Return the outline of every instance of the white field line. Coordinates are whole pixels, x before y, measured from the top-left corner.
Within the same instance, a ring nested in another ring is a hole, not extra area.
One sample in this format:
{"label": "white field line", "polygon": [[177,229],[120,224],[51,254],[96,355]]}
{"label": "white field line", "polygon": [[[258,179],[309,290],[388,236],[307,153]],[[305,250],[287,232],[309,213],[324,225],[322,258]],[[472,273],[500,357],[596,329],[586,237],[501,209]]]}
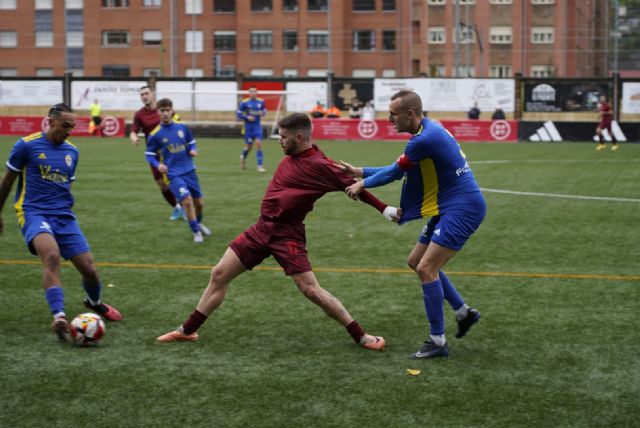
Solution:
{"label": "white field line", "polygon": [[595,196],[568,195],[564,194],[545,193],[527,192],[505,190],[501,189],[481,188],[482,192],[493,193],[497,193],[517,195],[524,196],[547,197],[561,198],[568,199],[591,200],[605,201],[620,202],[631,202],[640,203],[640,199],[628,198],[607,197]]}

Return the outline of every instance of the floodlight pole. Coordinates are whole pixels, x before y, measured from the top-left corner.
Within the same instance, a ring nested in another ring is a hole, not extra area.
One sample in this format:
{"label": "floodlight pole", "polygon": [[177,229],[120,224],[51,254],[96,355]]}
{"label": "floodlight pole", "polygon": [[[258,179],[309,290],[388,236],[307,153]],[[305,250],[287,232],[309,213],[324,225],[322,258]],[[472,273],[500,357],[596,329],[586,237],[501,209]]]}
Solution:
{"label": "floodlight pole", "polygon": [[613,104],[614,120],[619,121],[619,114],[618,101],[619,93],[618,89],[619,83],[619,65],[618,61],[619,39],[620,35],[619,28],[619,0],[614,0],[614,8],[615,6],[614,15],[614,52],[613,75]]}
{"label": "floodlight pole", "polygon": [[454,61],[454,71],[453,76],[458,78],[460,63],[460,8],[460,0],[454,0],[454,24],[455,28]]}

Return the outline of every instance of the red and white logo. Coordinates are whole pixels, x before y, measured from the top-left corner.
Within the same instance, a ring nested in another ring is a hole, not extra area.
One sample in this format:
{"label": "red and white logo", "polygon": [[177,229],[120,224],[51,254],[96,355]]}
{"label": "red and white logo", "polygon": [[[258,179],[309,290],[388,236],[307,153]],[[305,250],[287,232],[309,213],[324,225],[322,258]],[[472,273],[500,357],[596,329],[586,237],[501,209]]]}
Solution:
{"label": "red and white logo", "polygon": [[357,130],[359,135],[363,138],[367,139],[371,139],[375,137],[378,131],[378,126],[375,121],[363,120],[358,123]]}
{"label": "red and white logo", "polygon": [[490,133],[492,137],[496,140],[505,140],[510,136],[511,132],[511,126],[507,121],[503,120],[498,120],[491,123],[490,129]]}
{"label": "red and white logo", "polygon": [[106,116],[103,121],[101,125],[103,134],[107,136],[113,136],[117,135],[120,127],[118,120],[114,117],[110,116]]}

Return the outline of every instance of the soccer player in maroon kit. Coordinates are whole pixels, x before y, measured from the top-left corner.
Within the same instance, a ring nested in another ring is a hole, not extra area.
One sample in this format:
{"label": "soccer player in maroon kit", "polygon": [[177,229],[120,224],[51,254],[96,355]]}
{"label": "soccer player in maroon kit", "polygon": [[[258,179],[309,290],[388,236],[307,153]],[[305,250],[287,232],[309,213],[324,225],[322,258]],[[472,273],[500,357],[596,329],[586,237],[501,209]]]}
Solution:
{"label": "soccer player in maroon kit", "polygon": [[[255,224],[236,237],[212,271],[210,282],[201,297],[197,307],[181,327],[157,338],[157,342],[195,341],[199,337],[197,330],[206,320],[208,316],[222,304],[230,282],[240,274],[258,265],[271,254],[307,299],[318,306],[329,316],[344,326],[357,344],[367,349],[383,350],[385,343],[384,338],[367,334],[364,330],[350,315],[339,300],[320,286],[313,272],[307,256],[304,219],[313,208],[314,202],[328,192],[341,191],[356,181],[342,171],[311,142],[311,123],[307,115],[296,113],[279,120],[280,144],[286,156],[280,163],[267,189],[261,205],[261,215]],[[367,191],[359,194],[359,199],[376,208],[389,220],[397,221],[399,217],[398,210],[381,202]]]}
{"label": "soccer player in maroon kit", "polygon": [[602,131],[606,129],[610,136],[612,141],[612,145],[611,150],[616,151],[618,148],[617,141],[612,131],[612,122],[613,112],[611,106],[607,102],[606,96],[602,95],[598,106],[598,111],[600,122],[596,129],[596,133],[599,139],[599,143],[596,148],[596,150],[601,150],[605,148],[605,141],[603,136]]}
{"label": "soccer player in maroon kit", "polygon": [[[149,135],[160,123],[160,119],[155,99],[155,95],[149,86],[144,86],[140,88],[140,96],[144,106],[135,113],[131,131],[129,135],[133,145],[137,146],[139,143],[138,131],[142,130],[147,141]],[[184,217],[184,212],[182,208],[171,191],[168,184],[168,178],[155,167],[150,165],[153,177],[159,187],[164,198],[171,206],[173,210],[170,220],[177,220]]]}

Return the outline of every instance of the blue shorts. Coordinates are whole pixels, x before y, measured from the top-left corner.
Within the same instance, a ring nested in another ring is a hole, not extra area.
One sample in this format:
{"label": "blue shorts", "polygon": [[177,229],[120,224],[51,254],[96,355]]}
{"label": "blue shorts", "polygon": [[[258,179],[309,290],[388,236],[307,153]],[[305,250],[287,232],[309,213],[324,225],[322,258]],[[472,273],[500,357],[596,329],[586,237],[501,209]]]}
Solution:
{"label": "blue shorts", "polygon": [[253,126],[249,127],[245,126],[245,131],[244,135],[246,144],[253,144],[256,139],[261,140],[262,140],[263,136],[262,126]]}
{"label": "blue shorts", "polygon": [[198,178],[195,170],[188,173],[173,177],[170,177],[169,182],[169,186],[171,191],[179,202],[190,196],[195,199],[199,199],[203,197],[200,187]]}
{"label": "blue shorts", "polygon": [[89,252],[90,248],[87,241],[74,217],[69,215],[41,215],[37,214],[31,215],[25,214],[25,220],[21,229],[26,243],[29,250],[32,254],[37,255],[32,243],[33,239],[41,233],[47,233],[53,236],[59,247],[61,256],[65,259],[70,259],[77,255],[84,253]]}
{"label": "blue shorts", "polygon": [[452,209],[446,213],[433,217],[428,221],[418,239],[418,242],[426,245],[432,241],[442,246],[456,251],[460,250],[472,234],[477,230],[484,218],[486,213],[486,204],[480,192],[476,195],[470,194],[465,204],[461,205],[459,209]]}

